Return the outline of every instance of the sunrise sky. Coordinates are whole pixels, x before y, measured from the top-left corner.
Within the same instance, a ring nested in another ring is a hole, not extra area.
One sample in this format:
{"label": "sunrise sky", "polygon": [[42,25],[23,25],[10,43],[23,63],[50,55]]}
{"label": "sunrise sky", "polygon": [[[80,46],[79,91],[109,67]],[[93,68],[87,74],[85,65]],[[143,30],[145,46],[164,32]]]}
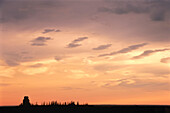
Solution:
{"label": "sunrise sky", "polygon": [[0,105],[19,105],[25,95],[29,96],[31,103],[41,102],[46,101],[57,100],[62,102],[67,101],[80,101],[80,103],[99,104],[162,104],[160,105],[170,104],[170,0],[0,0]]}

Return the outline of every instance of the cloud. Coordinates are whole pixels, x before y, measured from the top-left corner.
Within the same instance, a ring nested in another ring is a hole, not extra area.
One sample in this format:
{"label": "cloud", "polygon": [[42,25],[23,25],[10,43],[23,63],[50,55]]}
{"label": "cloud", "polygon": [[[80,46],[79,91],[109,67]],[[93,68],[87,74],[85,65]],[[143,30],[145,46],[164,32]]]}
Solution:
{"label": "cloud", "polygon": [[4,83],[0,83],[1,88],[2,87],[11,85],[12,84]]}
{"label": "cloud", "polygon": [[156,10],[158,11],[153,11],[153,12],[150,16],[151,20],[156,21],[164,21],[165,19],[165,11],[161,10]]}
{"label": "cloud", "polygon": [[56,8],[60,7],[61,3],[59,1],[55,1],[51,0],[50,1],[40,0],[35,1],[31,0],[15,1],[16,2],[12,1],[9,1],[11,2],[4,0],[3,1],[2,3],[2,0],[0,0],[1,2],[0,1],[0,6],[2,13],[2,17],[1,22],[22,22],[22,20],[30,19],[30,18],[32,19],[37,17],[35,16],[41,12],[41,16],[43,11],[44,13],[47,9],[51,10],[58,9]]}
{"label": "cloud", "polygon": [[32,40],[31,43],[32,41],[31,45],[34,46],[45,46],[47,41],[50,40],[51,40],[53,39],[49,37],[45,37],[39,36],[41,37],[38,37]]}
{"label": "cloud", "polygon": [[30,56],[29,55],[27,52],[19,52],[21,53],[14,51],[10,51],[8,52],[4,52],[2,56],[3,61],[9,66],[16,66],[20,65],[21,62],[26,62],[31,61],[35,58]]}
{"label": "cloud", "polygon": [[18,66],[19,65],[21,60],[22,60],[22,55],[12,51],[8,52],[4,52],[2,55],[3,58],[2,58],[5,63],[9,66]]}
{"label": "cloud", "polygon": [[148,56],[152,55],[154,53],[161,52],[165,51],[170,50],[170,49],[157,49],[155,50],[147,50],[145,51],[141,54],[137,56],[135,56],[131,59],[138,59]]}
{"label": "cloud", "polygon": [[69,43],[67,46],[67,48],[72,48],[77,47],[83,45],[81,44]]}
{"label": "cloud", "polygon": [[135,71],[135,73],[141,74],[146,75],[144,74],[156,76],[161,76],[162,77],[170,74],[170,70],[168,66],[163,64],[158,64],[160,65],[154,64],[137,64],[139,65],[135,65],[130,68],[134,71]]}
{"label": "cloud", "polygon": [[58,29],[54,30],[56,29],[44,29],[43,33],[42,31],[43,34],[51,32],[60,32],[62,31]]}
{"label": "cloud", "polygon": [[28,67],[37,68],[41,67],[45,64],[40,63],[36,63],[38,64],[31,65]]}
{"label": "cloud", "polygon": [[56,30],[54,31],[56,32],[60,32],[62,31],[58,29]]}
{"label": "cloud", "polygon": [[68,87],[60,87],[61,89],[66,90],[86,90],[84,88],[80,88]]}
{"label": "cloud", "polygon": [[106,71],[110,71],[122,69],[128,67],[128,65],[116,65],[105,63],[103,64],[98,64],[94,65],[94,69],[98,71],[104,71],[102,72]]}
{"label": "cloud", "polygon": [[77,43],[86,39],[88,39],[88,37],[82,37],[78,38],[72,41],[72,43]]}
{"label": "cloud", "polygon": [[34,57],[28,56],[23,56],[21,60],[23,62],[29,61],[33,60]]}
{"label": "cloud", "polygon": [[134,82],[133,83],[129,83],[125,81],[122,81],[119,85],[119,86],[131,88],[141,88],[148,91],[157,90],[169,90],[170,89],[169,86],[170,85],[168,81],[164,80],[160,81],[155,79],[156,78],[150,79],[146,80],[148,79],[141,79],[137,78],[139,79],[135,78],[137,79],[130,79],[128,80],[133,80]]}
{"label": "cloud", "polygon": [[62,55],[58,55],[57,57],[56,55],[54,59],[58,61],[63,60],[65,58],[70,57],[68,56]]}
{"label": "cloud", "polygon": [[162,58],[160,62],[165,63],[170,63],[170,57],[166,57],[168,58]]}
{"label": "cloud", "polygon": [[117,86],[121,86],[123,84],[127,84],[125,85],[129,84],[133,84],[136,82],[132,79],[130,78],[126,78],[124,79],[113,79],[102,81],[101,86],[102,87],[108,88],[112,88]]}
{"label": "cloud", "polygon": [[156,1],[150,0],[152,1],[147,0],[137,1],[138,0],[128,1],[114,1],[108,0],[107,2],[109,3],[110,7],[102,7],[97,10],[100,12],[104,12],[116,14],[120,15],[125,14],[131,13],[140,14],[147,14],[149,15],[151,20],[154,21],[164,21],[167,16],[167,15],[170,11],[170,1],[164,0],[154,0]]}
{"label": "cloud", "polygon": [[42,32],[43,34],[55,31],[55,29],[46,29]]}
{"label": "cloud", "polygon": [[63,59],[63,57],[61,56],[55,56],[55,60],[59,61]]}
{"label": "cloud", "polygon": [[101,45],[95,48],[92,49],[94,50],[101,50],[106,49],[112,46],[112,44],[107,44],[105,45]]}
{"label": "cloud", "polygon": [[5,59],[6,64],[9,66],[18,66],[20,63],[18,61],[14,60],[7,59],[6,61]]}
{"label": "cloud", "polygon": [[147,46],[147,43],[144,43],[140,44],[128,46],[127,48],[124,48],[118,51],[113,52],[106,54],[102,54],[98,56],[100,57],[109,56],[123,53],[127,53],[140,48],[141,47],[145,46],[146,44]]}
{"label": "cloud", "polygon": [[88,39],[88,37],[81,37],[79,38],[78,38],[74,40],[66,46],[68,47],[66,48],[72,48],[77,47],[83,45],[81,44],[77,44],[80,42],[84,40]]}
{"label": "cloud", "polygon": [[[165,79],[167,78],[161,78],[161,80],[158,76],[158,78],[149,79],[145,79],[133,77],[134,78],[127,78],[117,79],[113,79],[101,81],[93,81],[93,84],[96,84],[100,86],[101,87],[108,88],[112,89],[116,87],[123,88],[130,88],[128,89],[132,88],[132,89],[136,88],[140,89],[139,88],[149,91],[156,90],[168,90],[170,89],[168,86],[170,85],[169,83],[170,82]],[[156,89],[155,88],[156,86]]]}

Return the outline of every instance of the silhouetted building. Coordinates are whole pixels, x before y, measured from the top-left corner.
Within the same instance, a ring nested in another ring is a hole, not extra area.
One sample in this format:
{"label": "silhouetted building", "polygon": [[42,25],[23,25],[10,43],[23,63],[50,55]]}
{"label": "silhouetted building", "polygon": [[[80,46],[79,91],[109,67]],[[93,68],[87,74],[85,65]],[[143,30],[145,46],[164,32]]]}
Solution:
{"label": "silhouetted building", "polygon": [[27,107],[31,105],[29,99],[29,97],[28,96],[24,96],[23,103],[22,105],[26,107]]}

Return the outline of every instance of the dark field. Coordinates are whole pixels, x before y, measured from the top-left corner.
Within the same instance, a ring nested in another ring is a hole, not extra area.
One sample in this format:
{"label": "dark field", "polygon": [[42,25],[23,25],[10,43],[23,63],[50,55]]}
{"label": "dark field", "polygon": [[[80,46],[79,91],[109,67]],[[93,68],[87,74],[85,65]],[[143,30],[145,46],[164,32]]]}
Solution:
{"label": "dark field", "polygon": [[90,105],[84,106],[86,105],[80,106],[66,106],[62,105],[64,106],[32,106],[28,107],[18,106],[12,106],[0,107],[0,113],[170,113],[170,106],[168,105]]}

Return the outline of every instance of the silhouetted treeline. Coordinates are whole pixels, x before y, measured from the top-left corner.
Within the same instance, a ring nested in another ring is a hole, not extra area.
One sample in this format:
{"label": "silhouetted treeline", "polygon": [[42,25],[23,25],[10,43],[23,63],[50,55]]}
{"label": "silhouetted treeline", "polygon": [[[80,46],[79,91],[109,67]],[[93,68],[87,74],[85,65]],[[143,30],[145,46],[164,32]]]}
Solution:
{"label": "silhouetted treeline", "polygon": [[[31,104],[28,96],[25,96],[23,100],[23,104],[22,102],[19,106],[29,107],[30,106],[56,106],[61,105],[59,106],[64,105],[64,106],[69,105],[73,105],[71,106],[76,105],[78,105],[76,106],[80,105],[78,101],[75,103],[74,101],[68,102],[63,102],[63,103],[56,101],[44,102],[39,105],[38,105],[37,101],[36,104]],[[85,104],[80,104],[83,105],[89,105],[87,103]]]}
{"label": "silhouetted treeline", "polygon": [[75,106],[68,105],[64,106],[64,105],[53,106],[53,105],[48,106],[36,105],[38,106],[33,106],[25,107],[21,106],[5,107],[0,107],[0,113],[170,113],[170,106],[166,105],[165,106],[153,105],[154,106],[148,105],[114,105],[86,105],[88,106],[82,105],[78,105],[80,106],[74,105]]}
{"label": "silhouetted treeline", "polygon": [[83,104],[79,104],[78,100],[77,102],[72,101],[70,102],[65,102],[61,103],[63,102],[54,101],[50,101],[48,102],[44,102],[40,104],[39,104],[36,102],[35,104],[31,104],[31,103],[27,105],[25,105],[22,103],[18,106],[59,106],[63,105],[61,106],[72,105],[77,105],[75,106],[84,105],[88,105],[88,103]]}

